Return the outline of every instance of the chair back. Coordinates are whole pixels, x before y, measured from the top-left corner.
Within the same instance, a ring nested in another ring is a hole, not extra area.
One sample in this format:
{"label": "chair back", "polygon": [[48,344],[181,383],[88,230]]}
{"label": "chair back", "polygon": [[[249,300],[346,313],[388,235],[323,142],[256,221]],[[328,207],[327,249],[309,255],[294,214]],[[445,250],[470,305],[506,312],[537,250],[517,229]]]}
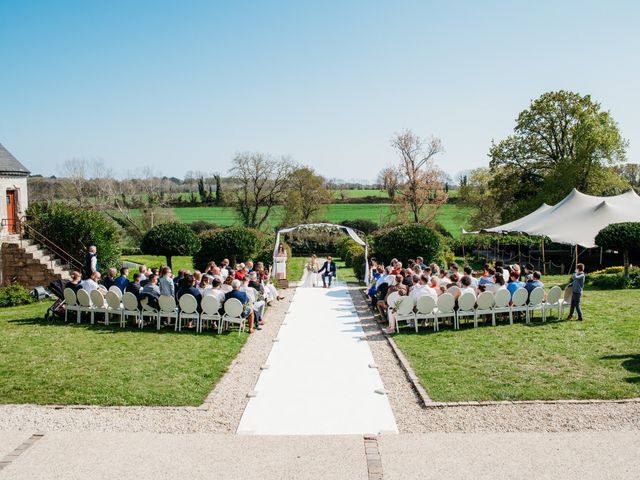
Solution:
{"label": "chair back", "polygon": [[537,287],[532,290],[532,291],[529,296],[529,304],[533,306],[537,306],[541,304],[544,300],[544,291],[543,287]]}
{"label": "chair back", "polygon": [[455,304],[455,299],[452,294],[447,292],[438,297],[437,306],[440,313],[448,313],[453,312]]}
{"label": "chair back", "polygon": [[81,289],[76,292],[77,299],[79,303],[82,307],[89,308],[92,306],[92,302],[89,294],[90,293],[83,289]]}
{"label": "chair back", "polygon": [[131,292],[125,292],[123,296],[123,303],[125,310],[131,311],[135,311],[138,310],[138,300],[136,296]]}
{"label": "chair back", "polygon": [[418,298],[417,303],[417,309],[418,313],[425,314],[431,314],[436,306],[436,302],[435,298],[430,295],[423,295]]}
{"label": "chair back", "polygon": [[104,308],[105,306],[105,298],[101,291],[99,289],[95,289],[90,292],[90,297],[92,302],[95,307],[100,308]]}
{"label": "chair back", "polygon": [[528,292],[525,288],[521,287],[516,290],[513,295],[512,300],[513,306],[518,307],[520,307],[526,304],[528,297]]}
{"label": "chair back", "polygon": [[570,303],[573,293],[573,287],[571,286],[567,286],[564,291],[564,297],[563,297],[565,302]]}
{"label": "chair back", "polygon": [[120,298],[116,292],[110,290],[110,291],[107,292],[106,299],[109,308],[114,309],[120,309],[121,305],[120,304]]}
{"label": "chair back", "polygon": [[145,296],[140,302],[143,311],[156,313],[159,311],[155,308],[150,306],[149,303],[149,298]]}
{"label": "chair back", "polygon": [[547,303],[554,305],[557,304],[562,296],[562,289],[558,286],[553,286],[549,291],[547,297]]}
{"label": "chair back", "polygon": [[75,306],[77,303],[77,298],[75,293],[72,289],[68,288],[64,288],[64,299],[67,306]]}
{"label": "chair back", "polygon": [[159,305],[162,312],[169,313],[175,313],[176,307],[176,303],[174,297],[169,295],[161,295],[159,298]]}
{"label": "chair back", "polygon": [[507,307],[511,299],[510,292],[505,289],[499,289],[494,296],[495,308],[503,308]]}
{"label": "chair back", "polygon": [[397,312],[398,315],[408,315],[413,313],[414,305],[413,299],[408,296],[403,296],[399,298],[399,302]]}
{"label": "chair back", "polygon": [[193,295],[186,293],[180,297],[179,302],[180,308],[183,313],[191,314],[196,313],[197,307],[197,300]]}
{"label": "chair back", "polygon": [[477,299],[477,308],[480,310],[488,310],[493,306],[494,302],[494,293],[487,291],[480,293]]}
{"label": "chair back", "polygon": [[114,285],[109,288],[110,293],[111,292],[113,292],[119,297],[117,298],[122,299],[123,294],[119,287],[118,287]]}
{"label": "chair back", "polygon": [[459,310],[464,311],[471,311],[474,309],[476,298],[474,294],[470,292],[465,292],[459,297],[458,302]]}
{"label": "chair back", "polygon": [[205,314],[209,315],[213,315],[218,314],[220,308],[220,304],[219,299],[212,295],[208,295],[203,297],[201,304],[202,309]]}
{"label": "chair back", "polygon": [[499,290],[499,286],[495,284],[486,284],[485,289],[486,292],[489,292],[494,294]]}
{"label": "chair back", "polygon": [[243,305],[239,300],[234,298],[230,298],[225,301],[224,306],[224,310],[226,315],[233,318],[237,318],[240,317],[243,311]]}
{"label": "chair back", "polygon": [[453,298],[457,298],[460,297],[461,293],[461,288],[455,285],[447,289],[447,293],[449,293],[455,297]]}
{"label": "chair back", "polygon": [[386,300],[389,307],[394,307],[395,303],[400,299],[400,294],[397,292],[392,292],[387,298],[387,300]]}

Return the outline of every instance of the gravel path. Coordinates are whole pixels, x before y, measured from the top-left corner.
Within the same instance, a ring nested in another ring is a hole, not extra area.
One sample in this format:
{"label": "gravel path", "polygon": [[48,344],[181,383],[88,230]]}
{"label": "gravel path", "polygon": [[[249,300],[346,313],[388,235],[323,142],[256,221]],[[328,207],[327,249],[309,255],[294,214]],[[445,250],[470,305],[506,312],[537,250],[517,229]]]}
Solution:
{"label": "gravel path", "polygon": [[286,298],[269,306],[262,329],[252,334],[221,380],[200,407],[95,407],[19,405],[0,405],[0,431],[77,431],[175,433],[235,433],[248,399],[246,394],[253,390],[263,364],[267,358],[295,291],[294,287],[279,292]]}
{"label": "gravel path", "polygon": [[453,432],[531,432],[614,431],[640,431],[640,403],[615,403],[573,404],[569,403],[547,404],[513,404],[482,406],[449,406],[441,408],[422,408],[419,400],[373,315],[363,298],[359,288],[353,286],[351,293],[388,395],[400,433]]}

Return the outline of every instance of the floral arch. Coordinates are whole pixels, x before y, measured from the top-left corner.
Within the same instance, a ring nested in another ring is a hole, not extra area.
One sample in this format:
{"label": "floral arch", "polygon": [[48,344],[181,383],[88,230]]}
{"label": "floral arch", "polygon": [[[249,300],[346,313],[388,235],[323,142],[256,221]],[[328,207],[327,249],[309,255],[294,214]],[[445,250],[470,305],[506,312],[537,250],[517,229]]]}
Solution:
{"label": "floral arch", "polygon": [[274,264],[275,264],[277,254],[280,243],[281,234],[289,233],[298,230],[308,230],[321,229],[342,230],[346,233],[357,243],[365,248],[365,279],[368,279],[369,275],[368,246],[365,235],[360,232],[360,236],[354,229],[342,225],[326,223],[316,223],[314,224],[302,224],[292,227],[280,229],[277,233],[273,254]]}

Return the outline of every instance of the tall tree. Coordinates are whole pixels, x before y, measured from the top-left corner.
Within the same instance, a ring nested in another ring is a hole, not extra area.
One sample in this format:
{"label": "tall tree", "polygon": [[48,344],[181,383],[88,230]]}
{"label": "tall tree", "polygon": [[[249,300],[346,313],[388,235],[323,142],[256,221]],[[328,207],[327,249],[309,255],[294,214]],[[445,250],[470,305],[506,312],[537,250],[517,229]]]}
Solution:
{"label": "tall tree", "polygon": [[378,183],[380,183],[387,192],[390,199],[393,200],[395,197],[396,192],[399,186],[399,176],[398,169],[392,166],[387,166],[380,171],[378,175]]}
{"label": "tall tree", "polygon": [[309,223],[313,218],[322,208],[326,204],[330,203],[331,199],[331,194],[326,187],[326,180],[309,167],[299,167],[290,174],[289,181],[289,186],[285,200],[284,206],[285,210],[285,222],[290,224],[299,223]]}
{"label": "tall tree", "polygon": [[498,198],[497,204],[505,206],[503,220],[527,213],[538,207],[541,202],[553,203],[564,197],[574,187],[585,193],[597,195],[616,192],[624,187],[624,183],[611,167],[624,161],[627,143],[622,137],[616,123],[608,111],[602,111],[599,103],[593,101],[589,95],[583,96],[574,92],[559,91],[546,93],[530,103],[530,107],[519,114],[513,134],[498,143],[493,143],[490,149],[490,166],[493,177],[492,190]]}
{"label": "tall tree", "polygon": [[438,207],[445,202],[447,197],[441,181],[442,175],[440,170],[433,162],[434,157],[443,151],[441,140],[434,137],[425,142],[420,136],[415,134],[410,130],[406,130],[395,135],[391,140],[391,144],[401,158],[398,168],[400,187],[396,194],[396,202],[400,204],[403,209],[407,211],[414,222],[429,221],[433,220]]}
{"label": "tall tree", "polygon": [[492,177],[490,170],[487,168],[478,168],[461,174],[459,186],[459,201],[463,204],[473,207],[473,212],[468,219],[470,226],[475,229],[484,228],[498,224],[500,220],[500,212],[496,207],[495,198],[491,193],[490,185]]}
{"label": "tall tree", "polygon": [[262,228],[272,211],[274,206],[282,202],[289,187],[289,177],[296,167],[290,159],[283,157],[276,159],[266,154],[256,152],[237,154],[232,161],[233,166],[230,171],[233,181],[237,184],[235,205],[244,226],[255,228]]}

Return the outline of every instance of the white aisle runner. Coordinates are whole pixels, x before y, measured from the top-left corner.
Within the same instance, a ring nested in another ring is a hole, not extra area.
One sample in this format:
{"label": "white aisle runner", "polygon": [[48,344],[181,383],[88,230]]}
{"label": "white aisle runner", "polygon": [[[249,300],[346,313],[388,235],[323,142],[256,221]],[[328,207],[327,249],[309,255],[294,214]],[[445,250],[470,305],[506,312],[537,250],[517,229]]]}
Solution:
{"label": "white aisle runner", "polygon": [[344,283],[337,283],[332,289],[298,287],[286,317],[267,361],[269,368],[262,371],[256,386],[257,396],[250,399],[238,427],[238,433],[265,435],[358,434],[398,431],[387,396],[375,391],[384,388],[378,370],[370,367],[374,361],[350,295]]}

